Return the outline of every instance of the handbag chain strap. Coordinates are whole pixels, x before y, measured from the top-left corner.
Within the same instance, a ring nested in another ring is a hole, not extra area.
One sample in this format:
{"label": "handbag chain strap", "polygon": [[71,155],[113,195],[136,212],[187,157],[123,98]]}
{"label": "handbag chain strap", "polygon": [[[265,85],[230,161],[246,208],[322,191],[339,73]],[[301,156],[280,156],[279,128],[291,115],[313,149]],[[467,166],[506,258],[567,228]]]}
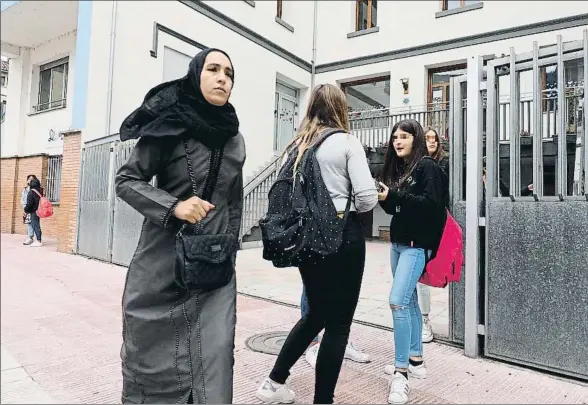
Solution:
{"label": "handbag chain strap", "polygon": [[[184,139],[184,145],[189,175],[191,183],[193,194],[198,197],[206,201],[210,200],[217,183],[223,156],[223,149],[211,149],[208,164],[207,171],[201,193],[199,193],[197,184],[196,183],[195,171],[190,158],[188,146],[188,141]],[[203,227],[202,220],[193,225],[194,234],[201,232]],[[182,227],[183,230],[188,224],[184,224]]]}

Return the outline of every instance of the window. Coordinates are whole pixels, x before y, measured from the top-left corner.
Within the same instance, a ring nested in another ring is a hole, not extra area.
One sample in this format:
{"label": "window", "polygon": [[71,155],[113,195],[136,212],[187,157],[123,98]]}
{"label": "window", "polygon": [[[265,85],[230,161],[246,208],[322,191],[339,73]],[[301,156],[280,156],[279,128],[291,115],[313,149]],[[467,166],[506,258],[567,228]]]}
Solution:
{"label": "window", "polygon": [[1,84],[0,82],[1,86],[2,87],[6,87],[7,85],[7,75],[3,74],[1,76]]}
{"label": "window", "polygon": [[34,111],[38,112],[66,106],[67,83],[68,77],[68,58],[64,58],[45,65],[42,65],[39,70],[39,87],[38,104],[34,107]]}
{"label": "window", "polygon": [[282,19],[282,15],[283,7],[282,0],[277,0],[277,12],[276,16],[281,19]]}
{"label": "window", "polygon": [[385,76],[355,81],[341,84],[342,89],[346,96],[348,103],[350,113],[355,117],[366,113],[366,111],[378,111],[386,114],[390,105],[390,76]]}
{"label": "window", "polygon": [[58,156],[50,156],[48,159],[48,164],[46,180],[46,188],[45,193],[46,197],[50,202],[57,203],[60,201],[60,187],[61,183],[62,161],[62,155]]}
{"label": "window", "polygon": [[370,28],[377,27],[377,0],[360,0],[356,2],[356,31],[366,30]]}
{"label": "window", "polygon": [[442,3],[442,10],[444,11],[457,9],[471,5],[480,3],[480,0],[443,0]]}
{"label": "window", "polygon": [[4,122],[5,118],[6,110],[7,103],[6,100],[3,100],[1,104],[1,109],[0,122]]}

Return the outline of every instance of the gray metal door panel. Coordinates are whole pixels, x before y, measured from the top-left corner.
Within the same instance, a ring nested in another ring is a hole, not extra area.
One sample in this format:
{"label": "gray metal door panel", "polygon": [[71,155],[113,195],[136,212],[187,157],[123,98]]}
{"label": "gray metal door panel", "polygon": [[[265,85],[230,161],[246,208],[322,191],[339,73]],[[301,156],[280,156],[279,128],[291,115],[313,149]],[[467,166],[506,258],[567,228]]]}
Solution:
{"label": "gray metal door panel", "polygon": [[[460,283],[451,283],[449,289],[450,316],[449,320],[450,324],[450,339],[456,343],[463,344],[464,340],[465,327],[465,263],[462,268]],[[466,247],[465,245],[466,237],[465,231],[466,215],[466,206],[465,201],[454,203],[452,214],[463,230],[464,252]]]}
{"label": "gray metal door panel", "polygon": [[[449,122],[450,148],[450,177],[451,211],[453,216],[462,228],[464,245],[463,252],[465,256],[466,226],[466,203],[464,199],[464,173],[463,169],[465,165],[463,152],[465,143],[466,114],[467,110],[463,102],[466,92],[467,77],[463,76],[452,78],[450,87],[451,95]],[[463,345],[465,329],[465,262],[461,274],[461,279],[459,283],[450,283],[449,288],[449,339],[455,343]]]}
{"label": "gray metal door panel", "polygon": [[107,143],[86,148],[83,152],[83,163],[81,187],[78,239],[78,247],[77,251],[79,254],[103,260],[109,260],[109,242],[110,224],[108,220],[109,216],[109,196],[111,153],[111,144]]}
{"label": "gray metal door panel", "polygon": [[[119,198],[114,196],[116,200],[114,204],[113,227],[112,258],[112,262],[121,265],[128,266],[134,254],[140,235],[144,217],[126,203]],[[115,165],[115,169],[114,173],[126,162],[135,145],[136,141],[131,142],[117,143],[116,150]]]}
{"label": "gray metal door panel", "polygon": [[588,306],[588,275],[586,268],[588,261],[588,239],[585,234],[588,221],[588,203],[584,201],[550,202],[533,203],[502,201],[489,202],[488,219],[488,283],[486,291],[488,295],[485,354],[489,356],[588,379],[588,327],[585,310]]}

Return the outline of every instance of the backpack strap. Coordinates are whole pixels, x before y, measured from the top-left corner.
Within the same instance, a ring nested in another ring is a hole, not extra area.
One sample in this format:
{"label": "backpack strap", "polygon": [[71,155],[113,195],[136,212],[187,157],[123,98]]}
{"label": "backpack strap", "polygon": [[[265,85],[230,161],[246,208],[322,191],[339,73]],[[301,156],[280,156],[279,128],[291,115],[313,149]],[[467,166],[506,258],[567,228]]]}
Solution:
{"label": "backpack strap", "polygon": [[[324,130],[318,140],[312,146],[304,155],[300,164],[303,169],[307,163],[309,157],[313,155],[317,150],[320,145],[328,138],[332,135],[339,133],[346,133],[346,131],[342,129],[334,128],[329,128]],[[351,205],[352,195],[353,197],[352,188],[350,184],[348,199],[344,213],[344,219],[347,220]]]}
{"label": "backpack strap", "polygon": [[43,196],[35,189],[30,189],[33,191],[41,198]]}

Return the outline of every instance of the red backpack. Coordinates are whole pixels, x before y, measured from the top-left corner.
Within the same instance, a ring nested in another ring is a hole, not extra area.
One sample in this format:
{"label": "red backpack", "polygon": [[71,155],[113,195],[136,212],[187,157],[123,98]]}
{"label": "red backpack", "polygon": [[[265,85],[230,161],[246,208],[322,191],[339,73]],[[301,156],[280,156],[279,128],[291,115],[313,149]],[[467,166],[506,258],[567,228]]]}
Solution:
{"label": "red backpack", "polygon": [[33,189],[32,189],[40,198],[39,204],[36,214],[41,218],[45,218],[49,217],[53,215],[53,208],[51,202],[46,198],[40,194],[37,190]]}
{"label": "red backpack", "polygon": [[463,241],[462,230],[460,226],[450,214],[447,210],[447,218],[436,256],[426,263],[425,270],[420,278],[419,282],[426,285],[434,287],[442,288],[446,287],[449,282],[459,282],[464,259],[463,254]]}

